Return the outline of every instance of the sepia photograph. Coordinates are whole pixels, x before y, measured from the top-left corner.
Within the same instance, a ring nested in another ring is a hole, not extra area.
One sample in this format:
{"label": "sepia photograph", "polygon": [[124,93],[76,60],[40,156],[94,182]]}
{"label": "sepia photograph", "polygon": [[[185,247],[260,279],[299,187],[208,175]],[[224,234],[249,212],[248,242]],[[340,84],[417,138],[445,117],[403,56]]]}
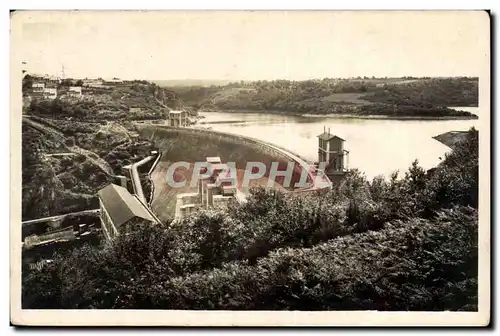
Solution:
{"label": "sepia photograph", "polygon": [[404,325],[442,325],[485,326],[490,323],[490,101],[490,13],[486,11],[273,11],[61,10],[57,11],[13,10],[10,14],[10,126],[11,148],[10,289],[11,324],[22,326],[165,326]]}

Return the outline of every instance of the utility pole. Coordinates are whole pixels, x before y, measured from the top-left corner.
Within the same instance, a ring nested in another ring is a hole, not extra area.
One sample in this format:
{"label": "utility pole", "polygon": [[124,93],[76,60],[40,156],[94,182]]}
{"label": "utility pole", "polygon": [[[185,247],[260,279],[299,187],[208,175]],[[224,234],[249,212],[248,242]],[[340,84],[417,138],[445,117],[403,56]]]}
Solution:
{"label": "utility pole", "polygon": [[22,78],[24,78],[28,73],[26,68],[27,68],[26,66],[27,64],[24,60],[22,63]]}

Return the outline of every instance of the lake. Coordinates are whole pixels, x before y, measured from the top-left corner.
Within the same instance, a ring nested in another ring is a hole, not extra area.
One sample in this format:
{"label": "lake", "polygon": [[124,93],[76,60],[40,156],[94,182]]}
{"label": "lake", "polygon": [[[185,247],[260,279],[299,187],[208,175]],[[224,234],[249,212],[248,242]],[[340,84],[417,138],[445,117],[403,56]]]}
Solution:
{"label": "lake", "polygon": [[[436,166],[439,162],[450,149],[431,137],[450,131],[458,131],[467,130],[474,125],[478,129],[478,120],[413,120],[336,118],[292,116],[251,112],[201,112],[200,115],[206,117],[200,121],[205,123],[197,127],[209,127],[214,130],[247,136],[277,144],[301,155],[312,161],[318,161],[318,141],[317,136],[323,132],[324,127],[329,128],[330,132],[346,140],[345,149],[349,150],[349,168],[357,168],[364,172],[369,179],[379,175],[388,175],[397,170],[405,172],[414,160],[418,159],[420,165],[426,169]],[[468,107],[455,109],[465,110],[479,115],[479,108]]]}

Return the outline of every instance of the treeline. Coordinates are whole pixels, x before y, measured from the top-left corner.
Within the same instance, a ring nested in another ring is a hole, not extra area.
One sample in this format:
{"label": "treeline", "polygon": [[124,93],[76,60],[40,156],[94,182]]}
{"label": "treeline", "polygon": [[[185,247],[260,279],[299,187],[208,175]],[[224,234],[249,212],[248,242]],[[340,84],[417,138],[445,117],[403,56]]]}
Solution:
{"label": "treeline", "polygon": [[203,211],[171,225],[144,225],[134,228],[133,233],[100,248],[88,246],[54,258],[54,262],[37,271],[23,274],[23,308],[53,308],[197,309],[318,310],[477,310],[477,268],[478,132],[471,128],[466,139],[431,172],[426,172],[415,162],[401,178],[395,172],[388,180],[381,177],[368,181],[358,170],[350,173],[337,190],[313,197],[287,196],[275,191],[256,189],[245,205],[233,203],[227,210]]}
{"label": "treeline", "polygon": [[394,109],[398,115],[402,115],[443,116],[470,116],[469,113],[458,112],[444,108],[448,106],[478,106],[478,80],[474,78],[437,78],[433,79],[403,80],[399,83],[394,83],[390,81],[364,79],[356,80],[344,80],[332,79],[297,81],[281,80],[233,83],[219,87],[193,87],[173,88],[182,100],[194,107],[199,109],[216,108],[227,110],[256,110],[281,111],[314,114],[370,114],[370,108],[374,107],[374,114],[392,115]]}
{"label": "treeline", "polygon": [[363,98],[372,102],[393,104],[420,105],[430,104],[430,105],[455,107],[466,106],[478,106],[479,83],[477,79],[456,79],[458,78],[444,79],[439,78],[409,83],[405,85],[387,86],[382,89],[376,90]]}

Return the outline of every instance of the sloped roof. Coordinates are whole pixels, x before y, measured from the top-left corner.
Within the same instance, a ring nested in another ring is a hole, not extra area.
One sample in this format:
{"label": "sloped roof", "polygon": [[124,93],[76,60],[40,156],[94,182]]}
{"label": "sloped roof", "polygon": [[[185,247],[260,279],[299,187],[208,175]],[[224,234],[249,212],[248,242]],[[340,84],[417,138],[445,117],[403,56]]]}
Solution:
{"label": "sloped roof", "polygon": [[323,140],[327,140],[326,141],[336,138],[339,139],[343,141],[345,141],[345,139],[343,139],[337,136],[330,133],[327,133],[325,132],[318,136],[318,137]]}
{"label": "sloped roof", "polygon": [[98,191],[98,196],[102,201],[106,210],[117,228],[124,224],[135,217],[138,217],[155,223],[155,220],[146,208],[140,203],[138,199],[128,192],[128,190],[120,186],[114,184],[110,184]]}
{"label": "sloped roof", "polygon": [[221,161],[220,157],[207,157],[206,160],[206,162],[214,164],[221,163]]}

